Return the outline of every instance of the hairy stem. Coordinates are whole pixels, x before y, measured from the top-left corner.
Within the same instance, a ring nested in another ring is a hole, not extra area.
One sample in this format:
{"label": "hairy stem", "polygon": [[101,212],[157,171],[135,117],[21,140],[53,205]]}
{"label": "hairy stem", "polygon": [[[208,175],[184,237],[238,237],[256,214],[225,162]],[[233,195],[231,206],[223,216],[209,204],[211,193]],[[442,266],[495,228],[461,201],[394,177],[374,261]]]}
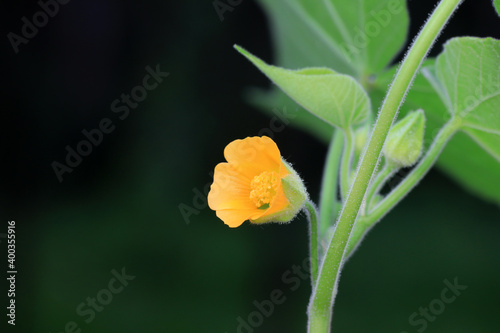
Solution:
{"label": "hairy stem", "polygon": [[305,206],[305,211],[308,217],[310,229],[310,247],[311,269],[311,273],[312,287],[316,284],[318,273],[318,232],[317,213],[316,209],[314,205],[311,201],[306,201]]}
{"label": "hairy stem", "polygon": [[377,194],[379,193],[383,186],[387,181],[394,173],[396,171],[389,162],[386,161],[385,165],[382,169],[377,175],[373,181],[370,185],[366,199],[366,213],[368,213],[372,206],[372,202],[373,202]]}

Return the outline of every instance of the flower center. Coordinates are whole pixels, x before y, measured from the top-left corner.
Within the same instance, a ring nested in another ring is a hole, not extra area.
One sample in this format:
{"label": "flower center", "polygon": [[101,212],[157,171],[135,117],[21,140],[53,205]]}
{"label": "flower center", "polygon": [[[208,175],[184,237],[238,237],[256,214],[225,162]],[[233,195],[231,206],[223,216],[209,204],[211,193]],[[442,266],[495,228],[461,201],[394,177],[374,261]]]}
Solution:
{"label": "flower center", "polygon": [[257,176],[255,176],[251,182],[251,186],[250,199],[255,203],[256,207],[260,209],[264,209],[268,208],[270,203],[276,194],[277,190],[278,190],[280,178],[277,172],[271,171],[265,171]]}

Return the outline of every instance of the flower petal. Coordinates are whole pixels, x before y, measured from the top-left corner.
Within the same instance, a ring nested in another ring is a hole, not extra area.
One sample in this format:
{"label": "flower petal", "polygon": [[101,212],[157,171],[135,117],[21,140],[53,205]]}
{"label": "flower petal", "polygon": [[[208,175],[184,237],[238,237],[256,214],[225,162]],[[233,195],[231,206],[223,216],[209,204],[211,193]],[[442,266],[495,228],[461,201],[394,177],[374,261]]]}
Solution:
{"label": "flower petal", "polygon": [[214,176],[214,181],[208,195],[208,202],[209,206],[212,210],[231,209],[258,210],[254,203],[250,199],[250,184],[251,180],[237,171],[228,163],[220,163],[215,167]]}
{"label": "flower petal", "polygon": [[268,137],[265,136],[261,137],[248,137],[242,140],[236,140],[227,145],[224,151],[224,155],[226,159],[237,171],[251,179],[264,171],[274,171],[279,172],[280,168],[281,160],[280,152],[275,142]]}
{"label": "flower petal", "polygon": [[259,218],[265,211],[256,209],[249,210],[235,209],[225,209],[223,210],[217,210],[216,215],[227,225],[232,228],[238,227],[242,224],[247,220],[251,220]]}

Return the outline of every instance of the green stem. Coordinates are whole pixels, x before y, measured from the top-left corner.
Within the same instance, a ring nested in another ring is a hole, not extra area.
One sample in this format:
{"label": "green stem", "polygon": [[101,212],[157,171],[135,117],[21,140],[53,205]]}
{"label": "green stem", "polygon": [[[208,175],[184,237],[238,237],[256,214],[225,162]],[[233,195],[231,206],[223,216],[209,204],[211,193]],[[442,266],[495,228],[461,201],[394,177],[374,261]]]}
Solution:
{"label": "green stem", "polygon": [[305,204],[305,210],[308,217],[310,228],[310,247],[311,269],[311,278],[313,287],[316,283],[318,274],[318,233],[317,212],[315,207],[313,203],[308,200]]}
{"label": "green stem", "polygon": [[374,180],[370,185],[366,199],[366,207],[365,212],[368,213],[372,206],[372,203],[376,196],[380,191],[382,187],[394,173],[396,171],[389,162],[386,161],[383,168],[377,175]]}
{"label": "green stem", "polygon": [[398,204],[404,197],[407,193],[413,189],[432,167],[436,162],[439,156],[446,144],[456,132],[459,128],[461,122],[459,118],[454,118],[449,121],[440,131],[425,156],[405,179],[393,190],[366,216],[360,218],[357,222],[352,235],[349,241],[349,245],[347,250],[346,257],[350,255],[369,229]]}
{"label": "green stem", "polygon": [[308,310],[309,318],[308,329],[309,333],[330,333],[330,327],[333,303],[335,298],[334,289],[337,283],[349,237],[357,217],[367,189],[380,156],[381,151],[390,128],[420,66],[443,27],[462,0],[442,0],[426,23],[411,47],[396,75],[382,106],[366,151],[363,157],[352,187],[348,195],[342,210],[333,236],[321,267],[317,283],[312,295]]}
{"label": "green stem", "polygon": [[343,136],[341,130],[336,129],[329,146],[323,177],[319,207],[320,211],[320,234],[322,238],[325,235],[329,227],[332,226],[339,209],[339,204],[337,198],[339,167],[340,169],[340,161],[343,145]]}
{"label": "green stem", "polygon": [[341,173],[341,190],[343,202],[346,199],[349,191],[350,175],[351,175],[352,161],[354,154],[354,135],[351,127],[344,130],[344,146],[342,158]]}

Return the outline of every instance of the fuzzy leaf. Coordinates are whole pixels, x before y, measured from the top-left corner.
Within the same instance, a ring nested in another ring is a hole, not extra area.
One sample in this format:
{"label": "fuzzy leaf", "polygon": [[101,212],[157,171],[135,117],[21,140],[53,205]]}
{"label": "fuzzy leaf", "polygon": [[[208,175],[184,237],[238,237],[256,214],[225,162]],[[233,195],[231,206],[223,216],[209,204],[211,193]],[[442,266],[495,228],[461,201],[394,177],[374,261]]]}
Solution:
{"label": "fuzzy leaf", "polygon": [[467,128],[463,131],[468,134],[471,139],[472,139],[481,147],[500,163],[500,135],[498,135],[470,128]]}
{"label": "fuzzy leaf", "polygon": [[353,78],[347,75],[339,74],[328,68],[308,68],[297,70],[291,70],[269,65],[240,47],[236,46],[237,50],[249,60],[289,96],[300,105],[313,114],[321,119],[334,126],[342,128],[347,128],[364,122],[367,118],[370,112],[370,101],[366,93],[358,82]]}
{"label": "fuzzy leaf", "polygon": [[445,50],[438,57],[436,63],[436,74],[444,89],[447,107],[450,113],[463,120],[463,127],[470,128],[500,135],[500,41],[490,38],[468,38],[455,38],[445,44]]}

